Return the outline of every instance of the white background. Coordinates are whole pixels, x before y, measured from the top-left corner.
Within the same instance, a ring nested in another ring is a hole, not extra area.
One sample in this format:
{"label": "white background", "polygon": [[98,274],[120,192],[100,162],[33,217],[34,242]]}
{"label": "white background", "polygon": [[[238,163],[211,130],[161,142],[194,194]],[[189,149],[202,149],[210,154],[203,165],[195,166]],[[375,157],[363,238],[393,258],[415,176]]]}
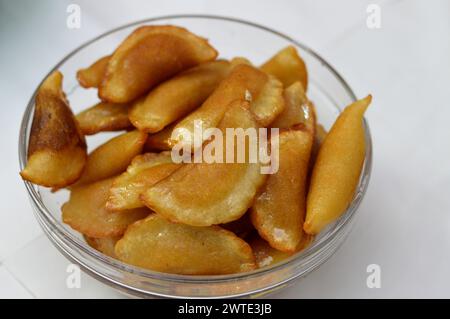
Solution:
{"label": "white background", "polygon": [[[67,260],[54,248],[43,234],[33,216],[24,187],[18,175],[17,141],[20,120],[28,99],[45,74],[67,53],[85,41],[111,28],[139,19],[177,13],[206,13],[237,17],[260,23],[292,36],[314,49],[337,69],[360,97],[371,91],[375,101],[367,113],[374,141],[374,166],[370,185],[353,231],[343,246],[326,264],[302,281],[274,296],[279,298],[344,297],[450,297],[450,19],[450,1],[391,0],[379,1],[346,0],[342,1],[230,1],[81,1],[0,1],[0,131],[1,168],[0,199],[0,297],[28,297],[32,298],[59,297],[122,297],[116,292],[83,274],[81,289],[68,289],[65,285]],[[77,30],[66,29],[66,8],[69,3],[80,4],[82,12],[82,28]],[[366,266],[373,263],[381,265],[382,286],[379,290],[366,287]],[[381,29],[368,29],[366,25],[368,3],[378,3],[381,7]]]}

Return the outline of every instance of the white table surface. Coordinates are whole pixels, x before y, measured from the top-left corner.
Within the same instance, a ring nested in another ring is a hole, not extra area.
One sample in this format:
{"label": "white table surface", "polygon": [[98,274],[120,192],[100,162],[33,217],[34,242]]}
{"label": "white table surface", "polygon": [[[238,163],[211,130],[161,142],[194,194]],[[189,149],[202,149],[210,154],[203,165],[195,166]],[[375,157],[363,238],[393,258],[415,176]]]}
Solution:
{"label": "white table surface", "polygon": [[[301,282],[275,295],[279,298],[344,297],[450,297],[450,144],[447,139],[450,135],[450,1],[395,0],[375,1],[348,0],[342,1],[199,1],[91,1],[85,0],[63,1],[14,1],[0,0],[0,91],[1,151],[0,162],[2,182],[0,186],[0,298],[58,298],[91,298],[122,297],[116,292],[84,274],[81,289],[67,289],[66,282],[68,261],[58,252],[44,235],[34,218],[23,184],[18,175],[17,141],[20,120],[29,97],[42,78],[59,59],[83,42],[111,28],[137,19],[177,13],[206,13],[237,17],[264,24],[298,39],[314,49],[340,71],[359,97],[371,91],[375,101],[367,113],[374,141],[374,166],[370,185],[353,232],[339,251],[324,265]],[[71,30],[66,28],[66,8],[69,3],[78,3],[82,11],[81,29]],[[381,29],[369,29],[366,24],[368,3],[378,3],[381,8]],[[366,284],[368,264],[378,264],[381,268],[381,289],[369,289]]]}

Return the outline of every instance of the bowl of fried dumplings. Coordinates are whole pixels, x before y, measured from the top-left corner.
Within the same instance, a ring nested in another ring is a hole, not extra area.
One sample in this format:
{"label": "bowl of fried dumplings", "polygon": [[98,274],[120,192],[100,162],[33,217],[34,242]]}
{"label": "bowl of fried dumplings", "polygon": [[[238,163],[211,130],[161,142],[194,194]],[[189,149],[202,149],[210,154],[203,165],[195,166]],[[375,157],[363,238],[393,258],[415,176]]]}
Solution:
{"label": "bowl of fried dumplings", "polygon": [[[271,293],[304,277],[324,263],[342,244],[350,231],[369,182],[372,157],[371,135],[364,114],[372,100],[372,95],[357,98],[342,77],[324,60],[311,49],[290,37],[266,27],[232,18],[198,15],[181,15],[154,18],[136,22],[108,31],[72,51],[51,70],[35,91],[24,113],[19,139],[20,175],[24,181],[37,220],[48,237],[61,253],[91,276],[128,295],[139,297],[209,298],[256,297]],[[228,154],[237,149],[237,145],[243,146],[242,156],[228,158]],[[227,143],[238,139],[236,131],[249,133],[239,142]]]}

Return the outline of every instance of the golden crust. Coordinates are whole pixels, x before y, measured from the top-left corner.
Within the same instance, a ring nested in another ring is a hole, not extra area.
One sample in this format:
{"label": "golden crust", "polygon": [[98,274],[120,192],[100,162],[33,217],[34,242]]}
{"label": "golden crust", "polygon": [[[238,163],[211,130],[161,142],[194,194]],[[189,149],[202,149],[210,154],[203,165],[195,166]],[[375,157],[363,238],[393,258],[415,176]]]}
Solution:
{"label": "golden crust", "polygon": [[77,114],[76,118],[83,134],[90,135],[105,131],[115,131],[122,130],[132,127],[128,117],[128,113],[130,108],[129,104],[117,104],[101,102]]}
{"label": "golden crust", "polygon": [[[195,226],[206,226],[226,223],[240,218],[251,205],[257,192],[264,183],[268,175],[261,174],[261,163],[250,163],[248,159],[243,163],[208,163],[204,162],[200,163],[185,164],[171,175],[150,188],[141,195],[141,199],[149,208],[173,221]],[[225,115],[219,127],[226,137],[226,128],[258,128],[257,122],[248,109],[248,102],[240,101],[234,101]]]}
{"label": "golden crust", "polygon": [[24,170],[20,173],[23,178],[36,184],[51,187],[64,187],[76,181],[80,176],[86,161],[86,145],[84,137],[79,128],[62,90],[62,74],[56,71],[47,78],[43,83],[37,93],[35,109],[28,148],[28,162]]}
{"label": "golden crust", "polygon": [[95,238],[87,236],[84,236],[86,242],[93,248],[104,254],[113,258],[117,258],[114,251],[116,242],[123,237],[122,236],[118,236],[101,238]]}
{"label": "golden crust", "polygon": [[208,128],[217,127],[231,103],[236,100],[245,100],[247,96],[253,99],[257,98],[267,82],[269,77],[263,72],[249,65],[243,64],[237,64],[230,73],[220,84],[203,104],[196,110],[183,119],[175,126],[174,130],[176,134],[171,141],[172,145],[183,141],[183,137],[176,132],[188,132],[193,135],[195,121],[201,121],[204,130]]}
{"label": "golden crust", "polygon": [[147,138],[147,134],[136,130],[125,133],[113,138],[105,143],[101,145],[89,154],[83,173],[76,185],[86,184],[117,175],[124,172],[134,157],[142,152],[143,146]]}
{"label": "golden crust", "polygon": [[147,216],[150,212],[148,209],[142,208],[118,211],[113,212],[106,209],[106,202],[109,194],[109,190],[113,182],[113,178],[104,180],[90,184],[72,188],[69,201],[62,206],[62,216],[63,222],[69,225],[74,229],[89,237],[100,238],[119,236],[123,234],[128,226],[134,222]]}
{"label": "golden crust", "polygon": [[178,122],[175,122],[162,130],[156,133],[148,135],[144,148],[145,151],[150,152],[166,151],[171,150],[173,146],[171,142],[171,138],[173,130]]}
{"label": "golden crust", "polygon": [[134,126],[140,130],[150,133],[154,133],[160,131],[166,126],[189,113],[201,105],[228,73],[230,68],[230,62],[221,60],[201,64],[182,73],[164,82],[151,91],[146,97],[136,102],[130,112],[130,119]]}
{"label": "golden crust", "polygon": [[94,62],[93,64],[86,68],[80,69],[77,73],[77,79],[80,85],[85,88],[98,88],[102,81],[108,64],[111,56],[109,55],[101,58]]}
{"label": "golden crust", "polygon": [[266,127],[270,125],[280,113],[282,113],[285,107],[285,102],[283,96],[283,86],[281,82],[273,76],[269,75],[269,76],[259,95],[252,101],[250,109],[257,119],[261,126]]}
{"label": "golden crust", "polygon": [[281,251],[290,252],[294,252],[304,234],[302,228],[305,217],[306,205],[306,185],[308,173],[309,163],[313,140],[311,133],[300,130],[285,130],[279,133],[279,169],[276,173],[269,176],[265,185],[260,194],[256,199],[252,207],[250,216],[253,224],[262,238],[269,242],[271,246]]}
{"label": "golden crust", "polygon": [[296,48],[292,46],[287,46],[276,54],[261,66],[261,69],[266,72],[275,76],[283,83],[284,87],[287,87],[297,81],[301,82],[304,89],[307,90],[308,80],[308,75],[306,66],[303,60],[299,55]]}
{"label": "golden crust", "polygon": [[364,162],[365,152],[365,140],[363,122],[364,113],[371,102],[371,95],[346,107],[336,120],[321,146],[313,168],[307,202],[307,213],[304,228],[305,232],[313,235],[318,233],[344,213],[354,196]]}
{"label": "golden crust", "polygon": [[302,85],[300,82],[295,82],[285,89],[283,95],[285,103],[285,107],[283,111],[272,123],[271,126],[275,127],[288,129],[300,124],[304,125],[306,129],[310,131],[314,134],[316,123],[316,114],[314,106],[309,100],[306,95]]}
{"label": "golden crust", "polygon": [[254,257],[250,246],[244,241],[232,233],[217,226],[203,227],[197,227],[173,223],[155,214],[135,223],[129,227],[124,236],[116,245],[115,252],[120,260],[137,266],[161,272],[190,275],[215,275],[235,273],[249,271],[256,268]]}
{"label": "golden crust", "polygon": [[144,206],[139,197],[145,190],[168,176],[181,166],[181,164],[176,164],[172,162],[170,151],[161,153],[148,153],[136,156],[128,167],[126,172],[123,173],[115,179],[110,190],[110,195],[106,204],[107,208],[113,210],[130,209]]}
{"label": "golden crust", "polygon": [[124,103],[129,102],[144,94],[157,84],[184,70],[201,63],[214,60],[218,52],[208,44],[207,40],[193,34],[183,28],[172,26],[142,26],[137,29],[125,39],[113,54],[107,66],[104,78],[99,88],[99,95],[102,100],[117,103]]}

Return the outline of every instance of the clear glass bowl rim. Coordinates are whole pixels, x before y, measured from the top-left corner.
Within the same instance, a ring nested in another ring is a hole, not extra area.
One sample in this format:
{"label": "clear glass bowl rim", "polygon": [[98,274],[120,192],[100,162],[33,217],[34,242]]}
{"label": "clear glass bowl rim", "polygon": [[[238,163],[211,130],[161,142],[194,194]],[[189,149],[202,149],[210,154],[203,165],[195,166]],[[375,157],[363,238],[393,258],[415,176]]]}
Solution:
{"label": "clear glass bowl rim", "polygon": [[[39,218],[52,227],[51,231],[59,237],[65,244],[76,248],[91,257],[101,261],[106,266],[118,271],[123,271],[147,278],[176,282],[189,283],[217,283],[231,281],[258,276],[266,273],[284,269],[300,263],[318,253],[332,241],[336,236],[353,218],[361,202],[368,187],[372,165],[372,143],[370,130],[367,122],[364,118],[364,123],[366,146],[366,155],[356,195],[347,210],[338,220],[332,229],[305,250],[277,264],[250,272],[226,275],[218,275],[196,276],[169,274],[144,269],[130,265],[104,255],[95,250],[66,230],[62,224],[57,220],[53,216],[42,201],[38,192],[32,183],[24,180],[29,197],[38,210]],[[27,161],[28,135],[30,119],[33,113],[36,93],[45,78],[57,69],[79,51],[96,41],[117,31],[140,24],[170,19],[181,19],[186,18],[220,20],[242,24],[266,31],[293,43],[310,54],[335,76],[352,100],[356,101],[356,97],[351,88],[342,77],[328,62],[307,46],[284,34],[262,25],[236,18],[216,15],[196,14],[182,14],[155,17],[132,22],[109,30],[86,42],[72,51],[53,67],[40,83],[33,94],[28,103],[22,119],[19,136],[19,161],[21,171],[25,166]],[[92,274],[105,278],[102,274],[84,264],[88,271]],[[134,288],[106,277],[106,280],[122,287]],[[63,251],[66,257],[76,260],[69,252]],[[61,250],[61,246],[57,244],[57,248]],[[149,290],[145,293],[153,294]],[[294,275],[289,281],[295,279]],[[134,290],[139,291],[139,287]],[[56,243],[51,239],[54,245]]]}

